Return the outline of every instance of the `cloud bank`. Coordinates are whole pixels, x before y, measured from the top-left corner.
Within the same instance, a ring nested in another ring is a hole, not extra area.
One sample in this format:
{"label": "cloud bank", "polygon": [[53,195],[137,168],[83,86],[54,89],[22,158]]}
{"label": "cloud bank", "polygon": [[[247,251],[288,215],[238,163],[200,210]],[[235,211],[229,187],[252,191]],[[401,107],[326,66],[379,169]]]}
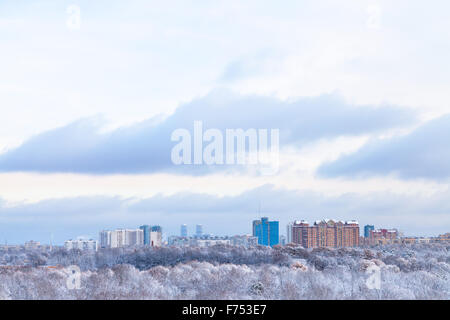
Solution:
{"label": "cloud bank", "polygon": [[318,172],[320,176],[329,177],[336,177],[343,176],[352,178],[392,174],[404,179],[419,179],[444,180],[450,178],[450,115],[446,115],[428,122],[407,135],[383,140],[374,140],[352,154],[344,156],[333,162],[324,164],[319,168]]}
{"label": "cloud bank", "polygon": [[331,95],[300,99],[292,102],[285,102],[274,98],[259,96],[242,96],[218,89],[206,96],[180,106],[173,114],[163,120],[151,119],[106,133],[100,133],[101,126],[92,119],[79,120],[66,126],[42,133],[31,138],[15,149],[10,150],[0,156],[0,171],[6,172],[19,171],[101,174],[123,173],[128,174],[163,172],[171,172],[185,174],[204,174],[217,169],[217,167],[199,166],[174,166],[171,161],[171,149],[176,143],[171,140],[171,133],[177,128],[185,128],[193,132],[193,124],[195,120],[203,121],[204,130],[209,128],[226,129],[280,129],[280,147],[293,146],[299,148],[318,139],[342,136],[354,136],[381,131],[414,123],[415,117],[410,111],[392,106],[357,106],[349,105],[337,96]]}

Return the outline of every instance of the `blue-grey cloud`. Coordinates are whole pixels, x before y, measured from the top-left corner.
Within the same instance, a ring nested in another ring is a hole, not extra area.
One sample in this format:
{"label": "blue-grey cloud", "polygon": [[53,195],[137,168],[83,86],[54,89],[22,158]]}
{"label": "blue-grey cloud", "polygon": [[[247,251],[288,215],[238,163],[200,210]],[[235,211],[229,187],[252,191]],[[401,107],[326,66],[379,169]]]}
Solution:
{"label": "blue-grey cloud", "polygon": [[319,175],[327,177],[347,176],[352,177],[365,177],[375,175],[383,175],[392,174],[405,179],[411,179],[420,178],[437,180],[448,179],[450,176],[450,115],[446,115],[426,123],[407,135],[394,137],[390,139],[376,140],[369,143],[356,152],[352,154],[344,156],[333,162],[322,165],[318,171]]}
{"label": "blue-grey cloud", "polygon": [[136,228],[143,224],[157,224],[162,226],[165,235],[178,234],[180,224],[188,224],[189,231],[193,232],[195,224],[203,224],[206,232],[221,235],[227,235],[251,233],[251,221],[265,215],[280,222],[280,233],[284,235],[287,223],[297,219],[305,219],[311,222],[325,218],[332,218],[344,220],[357,219],[361,226],[365,224],[374,224],[378,227],[399,228],[409,235],[430,235],[448,232],[450,225],[450,206],[448,199],[450,195],[449,191],[428,196],[395,195],[387,192],[362,195],[350,193],[339,196],[328,196],[319,193],[280,189],[270,185],[265,185],[234,196],[221,197],[200,193],[181,193],[168,196],[158,195],[143,199],[97,196],[55,199],[29,204],[20,204],[13,206],[0,204],[0,240],[18,243],[33,239],[48,243],[52,233],[56,244],[83,234],[95,238],[100,230],[115,228]]}
{"label": "blue-grey cloud", "polygon": [[94,174],[172,172],[184,174],[204,174],[218,169],[211,166],[174,166],[171,161],[171,149],[176,143],[170,140],[173,129],[186,128],[192,133],[194,120],[203,120],[204,130],[215,127],[225,133],[225,129],[280,129],[280,145],[301,147],[310,142],[323,138],[331,138],[344,135],[359,135],[411,124],[416,118],[408,110],[391,106],[351,106],[335,95],[325,95],[313,98],[304,98],[289,103],[274,98],[257,96],[241,96],[225,91],[217,90],[204,97],[180,106],[174,114],[161,121],[150,119],[128,127],[123,127],[108,133],[99,133],[100,126],[91,119],[80,120],[66,126],[42,133],[29,139],[17,148],[0,155],[0,171],[70,172]]}

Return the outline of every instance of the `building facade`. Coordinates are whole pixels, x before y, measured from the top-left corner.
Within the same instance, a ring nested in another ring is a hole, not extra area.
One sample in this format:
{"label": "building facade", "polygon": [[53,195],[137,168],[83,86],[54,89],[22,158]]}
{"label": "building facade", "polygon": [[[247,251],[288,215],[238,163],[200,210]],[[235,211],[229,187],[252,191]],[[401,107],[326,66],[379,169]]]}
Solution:
{"label": "building facade", "polygon": [[298,244],[306,248],[326,247],[333,248],[353,246],[359,246],[359,224],[355,221],[338,221],[327,219],[326,220],[316,221],[311,227],[308,222],[303,220],[295,221],[292,225],[292,242]]}
{"label": "building facade", "polygon": [[155,225],[156,226],[144,225],[139,228],[143,231],[143,243],[144,245],[157,246],[161,246],[162,244],[162,230],[161,226]]}
{"label": "building facade", "polygon": [[98,242],[95,240],[90,239],[88,240],[84,240],[80,239],[78,240],[69,240],[65,241],[64,246],[67,250],[76,249],[83,250],[83,251],[87,250],[92,251],[97,251],[98,247]]}
{"label": "building facade", "polygon": [[143,225],[139,227],[143,232],[143,244],[145,245],[149,245],[150,243],[150,238],[151,226],[149,225]]}
{"label": "building facade", "polygon": [[236,235],[231,237],[231,245],[238,246],[248,247],[255,246],[258,244],[258,238],[254,236],[248,235]]}
{"label": "building facade", "polygon": [[262,217],[261,220],[253,220],[253,236],[258,238],[258,244],[268,246],[273,246],[279,243],[279,221],[269,221],[267,217]]}
{"label": "building facade", "polygon": [[150,240],[149,245],[155,247],[160,247],[162,244],[162,232],[160,227],[158,225],[159,229],[155,230],[152,227],[152,231],[150,233]]}
{"label": "building facade", "polygon": [[101,231],[99,236],[100,240],[100,248],[116,248],[130,246],[138,246],[144,244],[144,231],[141,229],[117,229],[112,231],[110,230],[105,230]]}
{"label": "building facade", "polygon": [[442,234],[435,238],[435,241],[438,242],[450,242],[450,233],[444,233],[446,234]]}
{"label": "building facade", "polygon": [[180,228],[180,236],[183,237],[187,237],[188,235],[187,229],[187,225],[186,224],[182,224]]}
{"label": "building facade", "polygon": [[109,248],[111,245],[111,231],[109,230],[102,230],[99,235],[100,248]]}
{"label": "building facade", "polygon": [[450,233],[445,233],[447,234],[442,234],[436,237],[429,237],[431,238],[425,237],[402,237],[397,241],[403,244],[427,243],[449,243],[450,241]]}
{"label": "building facade", "polygon": [[223,237],[205,235],[201,237],[190,237],[170,236],[168,239],[168,246],[191,246],[204,247],[222,244],[223,245],[231,245],[231,238],[227,236]]}
{"label": "building facade", "polygon": [[370,237],[370,233],[371,229],[373,232],[374,228],[375,230],[374,225],[365,225],[364,228],[364,236],[365,238],[369,238]]}
{"label": "building facade", "polygon": [[200,247],[207,247],[217,245],[229,245],[231,244],[231,240],[229,239],[201,239],[195,238],[197,239],[193,240],[195,244],[193,245]]}
{"label": "building facade", "polygon": [[389,244],[399,242],[399,235],[397,230],[395,229],[377,229],[375,230],[370,230],[369,235],[369,244],[373,245],[380,244]]}
{"label": "building facade", "polygon": [[173,235],[168,237],[168,245],[171,246],[189,246],[190,244],[191,243],[189,238],[185,237],[177,236]]}
{"label": "building facade", "polygon": [[136,246],[143,245],[144,243],[144,235],[142,230],[140,229],[126,229],[125,232],[125,246]]}
{"label": "building facade", "polygon": [[32,249],[37,249],[41,246],[40,242],[35,241],[31,240],[30,241],[26,241],[24,245],[25,249],[29,250]]}
{"label": "building facade", "polygon": [[287,240],[286,238],[287,243],[291,243],[293,242],[292,239],[292,235],[293,223],[288,223],[286,233],[287,231],[286,236],[287,234]]}

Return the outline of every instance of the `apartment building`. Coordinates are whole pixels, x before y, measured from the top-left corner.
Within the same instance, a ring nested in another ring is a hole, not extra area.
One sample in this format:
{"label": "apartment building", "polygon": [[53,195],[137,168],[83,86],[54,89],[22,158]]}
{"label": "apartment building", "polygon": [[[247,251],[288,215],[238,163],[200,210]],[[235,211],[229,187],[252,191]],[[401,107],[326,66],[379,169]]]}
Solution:
{"label": "apartment building", "polygon": [[100,232],[100,248],[116,248],[128,246],[143,245],[144,243],[144,234],[143,230],[139,229],[117,229],[112,231],[110,230],[104,230]]}
{"label": "apartment building", "polygon": [[290,224],[291,230],[289,231],[292,236],[292,243],[299,244],[306,248],[325,247],[336,248],[338,247],[359,246],[359,225],[357,221],[337,221],[330,219],[326,219],[324,220],[320,220],[311,225],[305,220],[295,221],[294,223]]}
{"label": "apartment building", "polygon": [[378,229],[374,230],[370,230],[369,235],[369,244],[373,245],[378,244],[388,244],[395,243],[399,241],[399,237],[398,230],[394,229]]}

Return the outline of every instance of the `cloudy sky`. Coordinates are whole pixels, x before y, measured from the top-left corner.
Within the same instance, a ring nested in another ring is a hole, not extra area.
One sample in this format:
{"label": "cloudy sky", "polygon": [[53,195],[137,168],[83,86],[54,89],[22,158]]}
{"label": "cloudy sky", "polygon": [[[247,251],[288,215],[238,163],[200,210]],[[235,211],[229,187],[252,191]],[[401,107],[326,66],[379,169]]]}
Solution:
{"label": "cloudy sky", "polygon": [[[0,242],[19,243],[32,239],[48,243],[52,236],[55,243],[79,236],[96,237],[102,228],[136,227],[142,224],[161,224],[166,235],[177,234],[181,223],[187,223],[192,233],[197,222],[203,224],[205,231],[219,235],[251,233],[251,220],[261,215],[280,220],[282,234],[288,222],[297,219],[315,220],[325,218],[352,219],[382,227],[396,227],[408,235],[435,235],[450,231],[450,78],[450,26],[448,1],[317,0],[273,1],[105,1],[19,1],[0,1]],[[280,167],[275,175],[260,175],[250,166],[175,166],[171,161],[171,133],[178,128],[192,129],[195,120],[201,120],[205,128],[228,129],[280,129]]]}

